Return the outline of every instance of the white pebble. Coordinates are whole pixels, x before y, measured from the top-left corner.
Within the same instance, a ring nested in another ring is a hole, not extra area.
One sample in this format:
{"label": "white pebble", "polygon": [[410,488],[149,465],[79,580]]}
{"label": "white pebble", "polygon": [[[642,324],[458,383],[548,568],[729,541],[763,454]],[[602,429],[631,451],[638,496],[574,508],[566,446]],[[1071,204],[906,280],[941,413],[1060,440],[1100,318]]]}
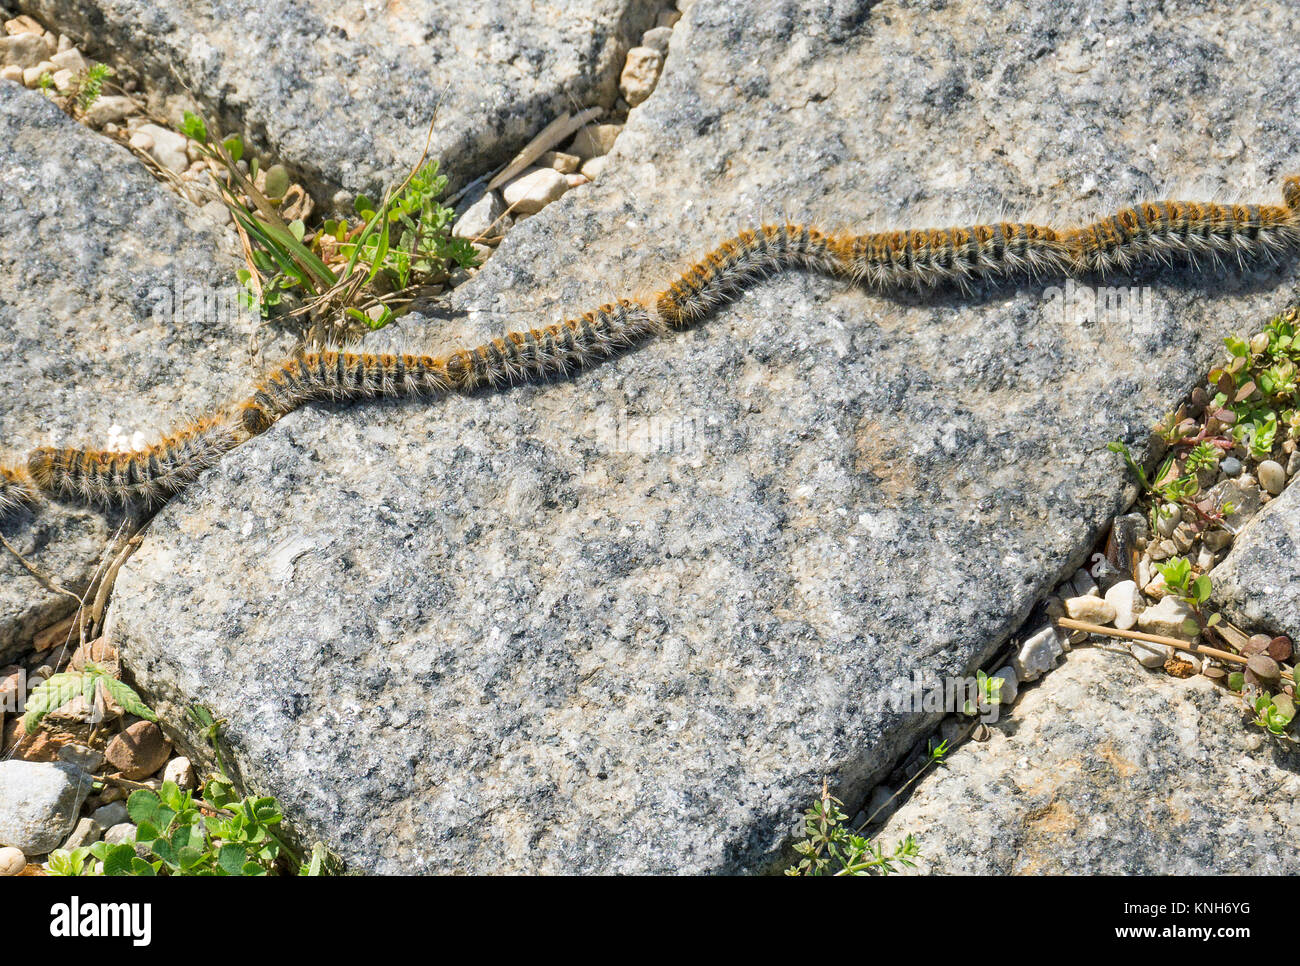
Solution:
{"label": "white pebble", "polygon": [[49,58],[50,62],[58,68],[66,69],[75,73],[80,73],[89,69],[89,65],[79,51],[74,48],[68,48],[55,54]]}
{"label": "white pebble", "polygon": [[1089,595],[1070,598],[1064,602],[1066,612],[1069,617],[1078,620],[1096,624],[1108,624],[1116,618],[1116,608],[1109,602],[1099,597]]}
{"label": "white pebble", "polygon": [[117,845],[133,841],[137,830],[136,826],[133,823],[127,822],[112,826],[104,833],[104,841],[111,845]]}
{"label": "white pebble", "polygon": [[1194,638],[1196,634],[1188,634],[1183,628],[1184,621],[1193,616],[1190,607],[1182,600],[1173,596],[1165,596],[1155,606],[1147,608],[1138,617],[1137,624],[1142,631],[1160,636],[1175,637],[1186,640]]}
{"label": "white pebble", "polygon": [[530,168],[504,187],[503,196],[507,205],[515,212],[522,214],[534,214],[563,195],[567,191],[569,186],[564,176],[552,168]]}
{"label": "white pebble", "polygon": [[27,866],[27,859],[22,851],[14,847],[2,847],[0,851],[0,876],[16,876]]}
{"label": "white pebble", "polygon": [[187,153],[187,138],[178,132],[153,124],[144,124],[138,129],[137,134],[146,134],[152,141],[152,147],[146,149],[161,166],[179,175],[187,169],[190,163]]}
{"label": "white pebble", "polygon": [[608,161],[607,157],[603,156],[594,157],[587,160],[581,165],[580,173],[590,181],[596,181],[606,168]]}
{"label": "white pebble", "polygon": [[1015,670],[1012,666],[1008,665],[995,672],[991,677],[1000,678],[1003,682],[999,695],[1001,705],[1011,705],[1017,699],[1019,681]]}
{"label": "white pebble", "polygon": [[1115,614],[1114,625],[1117,629],[1126,630],[1130,629],[1136,624],[1137,616],[1141,606],[1137,585],[1133,580],[1126,580],[1116,584],[1109,589],[1105,596],[1105,600],[1113,609]]}
{"label": "white pebble", "polygon": [[23,83],[23,77],[24,73],[23,68],[15,65],[8,65],[0,69],[0,79],[11,81],[19,83]]}
{"label": "white pebble", "polygon": [[1260,463],[1256,470],[1260,484],[1269,493],[1275,496],[1281,493],[1286,483],[1286,471],[1280,464],[1272,460],[1267,460]]}
{"label": "white pebble", "polygon": [[195,784],[195,774],[190,760],[182,755],[168,761],[163,771],[163,780],[174,782],[180,789],[185,790],[193,788]]}
{"label": "white pebble", "polygon": [[636,107],[647,99],[654,90],[663,67],[664,56],[659,50],[649,47],[634,47],[629,50],[619,84],[621,93],[631,107]]}
{"label": "white pebble", "polygon": [[[1025,682],[1033,681],[1055,666],[1057,660],[1064,651],[1060,635],[1056,629],[1049,625],[1027,639],[1013,659],[1012,666],[1018,679]],[[1092,601],[1096,598],[1086,598]]]}
{"label": "white pebble", "polygon": [[1163,667],[1171,652],[1171,648],[1166,645],[1148,642],[1134,641],[1130,643],[1130,651],[1133,655],[1145,668],[1158,668]]}
{"label": "white pebble", "polygon": [[1175,504],[1168,504],[1161,507],[1157,514],[1157,520],[1156,524],[1158,532],[1165,537],[1171,537],[1176,530],[1182,519],[1182,508]]}

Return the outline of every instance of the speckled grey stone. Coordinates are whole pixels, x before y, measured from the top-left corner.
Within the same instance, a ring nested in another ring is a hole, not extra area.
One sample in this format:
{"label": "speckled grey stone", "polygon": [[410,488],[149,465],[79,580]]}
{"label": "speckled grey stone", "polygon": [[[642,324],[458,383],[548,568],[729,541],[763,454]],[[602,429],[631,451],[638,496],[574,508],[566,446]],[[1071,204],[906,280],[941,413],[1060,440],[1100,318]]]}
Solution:
{"label": "speckled grey stone", "polygon": [[[803,273],[769,280],[709,320],[569,380],[464,398],[301,410],[240,451],[162,514],[119,580],[111,630],[141,684],[184,727],[183,705],[199,700],[227,719],[231,756],[251,783],[278,796],[305,836],[323,838],[355,867],[375,871],[735,871],[773,868],[824,777],[847,801],[863,793],[937,716],[875,706],[893,680],[965,671],[1009,637],[1039,597],[1082,564],[1105,523],[1133,493],[1107,442],[1122,437],[1145,455],[1148,427],[1201,376],[1233,325],[1277,311],[1295,292],[1294,266],[1239,275],[1150,272],[1143,312],[1068,313],[1043,285],[922,299],[888,298]],[[657,93],[631,116],[600,182],[574,191],[515,229],[445,318],[398,329],[413,342],[443,343],[535,324],[654,286],[716,239],[761,218],[785,214],[830,225],[925,224],[1054,205],[1061,220],[1086,217],[1112,197],[1158,195],[1201,174],[1222,185],[1259,171],[1269,201],[1300,154],[1300,120],[1291,109],[1296,73],[1283,12],[1209,2],[1186,24],[1158,3],[1129,3],[1119,19],[1102,2],[999,4],[746,3],[699,0],[679,25]]]}
{"label": "speckled grey stone", "polygon": [[66,763],[47,763],[7,760],[0,762],[0,845],[17,847],[29,856],[46,854],[60,845],[76,825],[80,807],[91,788],[93,778],[74,766]]}
{"label": "speckled grey stone", "polygon": [[1212,572],[1213,600],[1234,623],[1253,632],[1287,635],[1300,640],[1300,487],[1292,485],[1285,489],[1245,525],[1228,555]]}
{"label": "speckled grey stone", "polygon": [[1098,874],[1102,875],[1297,874],[1300,865],[1293,832],[1300,819],[1300,756],[1284,751],[1245,720],[1238,700],[1200,675],[1182,680],[1143,670],[1126,654],[1085,647],[1072,652],[1061,666],[1023,696],[1013,715],[991,726],[990,741],[965,743],[948,756],[944,767],[927,775],[881,830],[880,841],[891,844],[911,832],[917,836],[922,855],[915,872],[941,874]]}
{"label": "speckled grey stone", "polygon": [[150,0],[19,0],[17,6],[87,43],[87,52],[139,73],[146,89],[170,95],[188,88],[226,131],[241,131],[305,179],[320,201],[328,199],[339,187],[375,193],[400,180],[420,157],[435,106],[439,111],[432,153],[457,185],[503,163],[554,118],[576,106],[613,106],[625,56],[663,6],[658,0],[568,0],[562,3],[504,0],[475,4],[438,0],[406,0],[401,4],[342,0],[202,0],[177,5]]}
{"label": "speckled grey stone", "polygon": [[[253,369],[246,347],[254,321],[198,312],[194,303],[178,315],[168,311],[164,292],[220,292],[233,301],[237,260],[226,250],[232,241],[197,218],[197,210],[157,183],[127,151],[69,119],[42,94],[0,82],[0,337],[5,365],[0,370],[0,462],[20,461],[33,446],[52,444],[107,445],[110,427],[150,435],[169,426],[187,411],[199,412],[223,401]],[[17,549],[70,586],[79,587],[97,563],[117,517],[48,503],[40,512],[12,514],[0,519],[0,530]],[[47,592],[0,548],[0,662],[73,607],[73,601]]]}

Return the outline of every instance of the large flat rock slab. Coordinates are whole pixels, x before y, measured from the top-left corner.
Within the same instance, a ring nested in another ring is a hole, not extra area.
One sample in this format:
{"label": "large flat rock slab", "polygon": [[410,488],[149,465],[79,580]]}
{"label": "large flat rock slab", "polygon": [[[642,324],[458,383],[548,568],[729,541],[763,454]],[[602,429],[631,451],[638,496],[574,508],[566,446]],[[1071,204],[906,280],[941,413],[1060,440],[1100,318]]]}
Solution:
{"label": "large flat rock slab", "polygon": [[[201,701],[227,720],[231,755],[249,783],[279,796],[305,836],[325,838],[356,868],[374,871],[720,872],[771,869],[823,778],[851,800],[896,759],[933,716],[878,708],[874,699],[896,679],[964,672],[1005,640],[1132,494],[1106,442],[1121,437],[1143,449],[1149,425],[1201,376],[1232,324],[1280,309],[1295,290],[1296,267],[1245,274],[1150,273],[1136,311],[1068,311],[1044,284],[928,299],[887,298],[808,274],[770,279],[697,328],[663,338],[570,380],[452,399],[303,409],[234,454],[158,517],[119,581],[110,628],[141,683],[164,709]],[[756,219],[784,214],[833,226],[968,222],[976,213],[1053,206],[1059,220],[1091,216],[1106,196],[1149,196],[1199,175],[1229,185],[1252,171],[1273,177],[1300,158],[1282,14],[1211,3],[1189,24],[1141,2],[1116,21],[1101,3],[945,6],[697,2],[677,28],[660,88],[629,120],[601,180],[517,227],[447,317],[397,332],[432,345],[539,324],[625,293],[646,293],[718,238]]]}
{"label": "large flat rock slab", "polygon": [[1248,523],[1236,539],[1229,554],[1211,573],[1215,602],[1232,621],[1253,631],[1281,634],[1300,640],[1300,487],[1289,486]]}
{"label": "large flat rock slab", "polygon": [[[234,238],[199,217],[198,210],[164,188],[125,150],[70,119],[41,94],[0,81],[0,320],[6,365],[0,368],[0,462],[20,461],[32,447],[51,444],[108,446],[114,426],[127,446],[136,432],[150,437],[190,413],[202,412],[237,392],[253,370],[247,348],[254,320],[239,317],[234,305],[236,257],[228,250]],[[73,588],[84,582],[98,562],[117,518],[77,507],[47,504],[39,510],[0,518],[0,530],[20,552]],[[0,551],[0,662],[69,610],[75,602],[47,591],[5,551]]]}
{"label": "large flat rock slab", "polygon": [[613,107],[625,56],[664,5],[658,0],[567,0],[561,3],[503,0],[480,4],[422,0],[378,4],[354,0],[194,0],[180,4],[158,0],[17,0],[18,8],[85,42],[89,53],[138,72],[148,89],[162,96],[188,90],[227,131],[241,131],[304,178],[320,200],[327,200],[335,190],[378,192],[401,179],[420,157],[435,108],[441,102],[432,153],[457,185],[505,162],[546,124],[564,111],[594,105]]}
{"label": "large flat rock slab", "polygon": [[1300,819],[1300,757],[1249,724],[1240,701],[1200,676],[1182,680],[1142,669],[1127,653],[1080,648],[1020,699],[1013,715],[992,726],[990,741],[966,743],[949,755],[944,767],[922,779],[915,792],[885,824],[880,839],[891,844],[910,833],[917,836],[921,852],[915,872],[928,874],[1295,875],[1300,869],[1293,828]]}

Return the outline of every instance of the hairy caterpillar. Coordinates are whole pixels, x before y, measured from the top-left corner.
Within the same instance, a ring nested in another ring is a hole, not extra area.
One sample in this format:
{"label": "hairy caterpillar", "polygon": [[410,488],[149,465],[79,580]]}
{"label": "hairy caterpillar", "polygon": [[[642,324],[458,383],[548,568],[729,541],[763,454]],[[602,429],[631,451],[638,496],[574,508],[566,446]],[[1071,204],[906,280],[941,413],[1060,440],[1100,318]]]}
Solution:
{"label": "hairy caterpillar", "polygon": [[1176,201],[1144,202],[1087,224],[1060,231],[1048,226],[1007,222],[964,227],[835,236],[801,224],[769,225],[739,233],[693,264],[650,302],[623,299],[551,326],[506,334],[480,345],[441,356],[354,352],[333,348],[300,353],[274,366],[250,396],[225,413],[196,420],[140,451],[41,448],[31,452],[24,466],[0,468],[0,512],[34,502],[41,493],[103,504],[138,502],[157,505],[186,486],[231,449],[307,402],[466,391],[564,375],[657,334],[701,320],[758,279],[795,267],[849,279],[875,290],[930,289],[947,284],[967,288],[976,280],[1128,271],[1143,262],[1235,255],[1239,259],[1273,257],[1300,248],[1300,178],[1288,177],[1283,184],[1284,206],[1223,205]]}
{"label": "hairy caterpillar", "polygon": [[41,491],[95,504],[110,505],[138,501],[147,505],[161,502],[191,483],[203,470],[214,464],[243,439],[231,422],[220,417],[204,417],[163,438],[152,446],[139,451],[114,451],[68,448],[38,448],[29,455],[27,465],[29,477]]}

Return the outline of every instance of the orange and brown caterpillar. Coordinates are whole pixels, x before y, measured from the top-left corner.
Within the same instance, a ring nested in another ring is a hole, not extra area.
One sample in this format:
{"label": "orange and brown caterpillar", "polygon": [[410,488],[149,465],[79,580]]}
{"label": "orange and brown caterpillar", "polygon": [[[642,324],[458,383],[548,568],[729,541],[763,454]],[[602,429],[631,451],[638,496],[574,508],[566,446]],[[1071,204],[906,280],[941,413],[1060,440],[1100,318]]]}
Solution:
{"label": "orange and brown caterpillar", "polygon": [[160,503],[187,486],[205,469],[213,465],[243,439],[232,422],[220,417],[205,417],[189,424],[140,451],[128,451],[45,447],[36,449],[28,456],[26,470],[29,478],[42,492],[94,504],[109,505],[137,502],[149,505]]}
{"label": "orange and brown caterpillar", "polygon": [[802,224],[769,225],[739,233],[695,263],[650,302],[623,299],[551,326],[509,333],[477,346],[440,356],[354,352],[333,348],[295,354],[271,369],[249,397],[222,414],[194,421],[139,452],[44,448],[33,451],[23,466],[0,469],[0,512],[35,502],[39,493],[97,503],[160,503],[187,485],[230,450],[307,402],[468,391],[567,374],[658,334],[702,319],[759,279],[794,267],[850,280],[874,290],[928,289],[951,284],[965,289],[978,280],[1125,272],[1144,262],[1171,262],[1177,259],[1274,257],[1300,248],[1300,178],[1291,177],[1283,185],[1284,206],[1223,205],[1174,201],[1140,203],[1086,225],[1060,230],[1041,225],[1007,222],[964,227],[836,236]]}

